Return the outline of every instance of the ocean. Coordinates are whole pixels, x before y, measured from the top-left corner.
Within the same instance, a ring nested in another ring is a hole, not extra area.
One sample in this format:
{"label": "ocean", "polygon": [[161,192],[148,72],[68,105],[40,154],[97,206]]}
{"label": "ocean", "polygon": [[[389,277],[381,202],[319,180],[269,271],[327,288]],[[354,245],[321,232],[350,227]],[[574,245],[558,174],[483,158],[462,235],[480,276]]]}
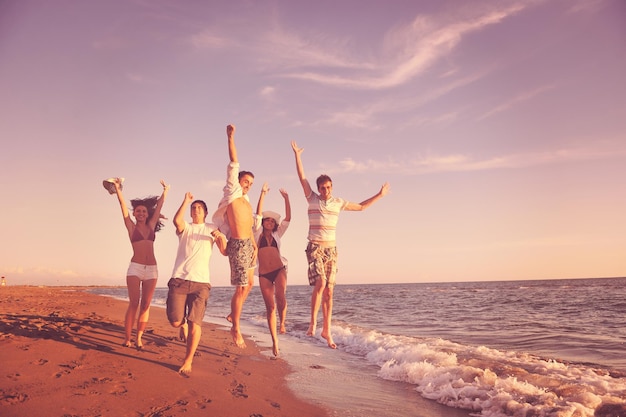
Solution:
{"label": "ocean", "polygon": [[[337,285],[335,290],[332,333],[338,349],[329,349],[321,336],[321,310],[316,338],[306,336],[310,305],[311,286],[297,285],[288,287],[287,335],[279,335],[281,359],[289,362],[294,371],[288,378],[289,386],[304,399],[327,408],[333,417],[372,416],[380,417],[411,416],[436,417],[485,416],[626,417],[626,277],[561,280],[351,285]],[[271,356],[271,340],[265,318],[265,309],[259,288],[256,283],[242,312],[242,331]],[[234,290],[229,287],[213,287],[205,320],[229,328],[225,318],[230,311],[230,298]],[[97,288],[92,292],[126,300],[126,288]],[[164,307],[168,288],[157,288],[152,305]]]}

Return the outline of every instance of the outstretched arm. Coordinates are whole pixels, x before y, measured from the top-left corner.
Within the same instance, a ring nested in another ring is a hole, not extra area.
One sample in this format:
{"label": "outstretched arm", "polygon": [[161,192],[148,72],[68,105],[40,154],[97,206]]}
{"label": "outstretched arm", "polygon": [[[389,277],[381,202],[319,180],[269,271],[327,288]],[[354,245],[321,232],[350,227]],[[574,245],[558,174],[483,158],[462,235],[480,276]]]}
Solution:
{"label": "outstretched arm", "polygon": [[290,222],[291,220],[291,207],[289,197],[287,191],[281,188],[280,190],[279,190],[284,199],[285,203],[285,216],[284,221]]}
{"label": "outstretched arm", "polygon": [[165,183],[163,179],[160,182],[163,188],[162,194],[157,201],[157,205],[156,206],[155,211],[149,222],[149,226],[154,229],[161,218],[161,210],[168,192],[170,187],[170,186]]}
{"label": "outstretched arm", "polygon": [[237,150],[234,141],[235,125],[229,124],[226,129],[228,141],[229,155],[231,163],[232,162],[238,162],[237,154]]}
{"label": "outstretched arm", "polygon": [[301,159],[301,155],[303,151],[303,148],[298,148],[296,141],[292,141],[291,144],[294,152],[296,163],[297,173],[302,186],[306,197],[311,195],[312,190],[308,181],[304,173],[303,165]]}
{"label": "outstretched arm", "polygon": [[344,210],[353,211],[360,211],[364,210],[381,198],[387,194],[389,190],[389,185],[386,181],[383,185],[378,193],[371,197],[365,200],[360,203],[348,203]]}
{"label": "outstretched arm", "polygon": [[193,195],[189,192],[187,192],[181,205],[177,211],[174,217],[173,222],[175,226],[177,235],[183,232],[185,225],[184,214],[187,208],[193,199]]}

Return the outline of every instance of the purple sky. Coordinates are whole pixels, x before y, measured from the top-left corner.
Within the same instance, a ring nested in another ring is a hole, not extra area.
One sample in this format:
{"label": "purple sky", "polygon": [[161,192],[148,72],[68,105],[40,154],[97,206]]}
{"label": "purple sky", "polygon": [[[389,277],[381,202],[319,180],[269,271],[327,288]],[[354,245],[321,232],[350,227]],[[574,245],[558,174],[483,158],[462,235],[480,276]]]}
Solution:
{"label": "purple sky", "polygon": [[[160,178],[172,185],[163,211],[169,220],[155,243],[162,287],[167,284],[178,244],[171,221],[187,190],[214,207],[220,198],[228,160],[225,125],[234,123],[242,168],[255,172],[256,182],[250,194],[255,205],[263,181],[271,187],[265,208],[285,213],[278,188],[288,189],[293,207],[293,223],[283,239],[283,255],[289,259],[289,284],[306,284],[304,248],[307,230],[305,198],[296,176],[291,139],[304,148],[304,168],[311,181],[324,172],[333,178],[335,195],[358,203],[374,194],[388,180],[392,193],[363,213],[343,212],[338,225],[339,283],[427,282],[624,276],[626,272],[626,81],[626,2],[619,0],[425,1],[156,1],[0,0],[0,115],[2,214],[0,221],[0,272],[10,284],[87,284],[124,285],[131,249],[116,200],[101,187],[102,178],[124,176],[126,199],[160,193]],[[212,284],[229,285],[227,259],[216,253],[212,261]]]}

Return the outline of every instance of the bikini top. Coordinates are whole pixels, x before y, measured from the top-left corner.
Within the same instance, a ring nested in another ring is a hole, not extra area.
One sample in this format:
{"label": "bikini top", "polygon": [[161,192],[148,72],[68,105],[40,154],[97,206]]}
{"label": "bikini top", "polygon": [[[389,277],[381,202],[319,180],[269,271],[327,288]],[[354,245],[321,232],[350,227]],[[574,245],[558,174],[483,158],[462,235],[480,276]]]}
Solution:
{"label": "bikini top", "polygon": [[270,246],[278,248],[278,245],[275,239],[272,236],[271,243],[272,244],[268,244],[267,239],[263,236],[261,236],[259,240],[258,246],[259,250],[261,248]]}
{"label": "bikini top", "polygon": [[131,241],[132,243],[144,240],[150,240],[154,242],[155,240],[155,232],[152,228],[150,231],[147,238],[143,236],[137,227],[135,227],[133,233],[131,237]]}

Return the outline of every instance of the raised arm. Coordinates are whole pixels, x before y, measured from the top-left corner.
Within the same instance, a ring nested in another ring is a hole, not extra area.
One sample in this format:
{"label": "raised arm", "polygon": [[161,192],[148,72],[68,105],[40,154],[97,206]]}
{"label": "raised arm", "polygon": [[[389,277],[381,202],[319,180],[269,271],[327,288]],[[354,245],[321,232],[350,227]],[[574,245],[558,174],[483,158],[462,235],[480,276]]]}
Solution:
{"label": "raised arm", "polygon": [[268,182],[264,183],[262,187],[257,205],[256,214],[257,216],[261,216],[262,214],[265,196],[269,192],[269,188],[267,183]]}
{"label": "raised arm", "polygon": [[252,217],[254,217],[253,228],[253,234],[260,234],[262,230],[262,215],[265,196],[269,192],[269,188],[267,182],[263,184],[263,186],[259,198],[257,205],[256,214]]}
{"label": "raised arm", "polygon": [[365,200],[360,203],[348,203],[344,210],[353,211],[360,211],[364,210],[378,200],[383,197],[388,193],[389,189],[389,185],[386,181],[383,185],[377,194]]}
{"label": "raised arm", "polygon": [[235,126],[236,125],[229,124],[226,129],[228,141],[229,155],[231,163],[232,162],[238,162],[237,152],[234,140]]}
{"label": "raised arm", "polygon": [[122,193],[121,187],[122,181],[120,178],[115,178],[114,184],[117,197],[119,202],[123,217],[124,223],[130,234],[134,228],[134,222],[131,220],[129,211]]}
{"label": "raised arm", "polygon": [[280,190],[279,190],[284,199],[285,203],[285,216],[284,221],[290,222],[291,220],[291,207],[289,197],[287,191],[281,188]]}
{"label": "raised arm", "polygon": [[193,195],[189,192],[187,192],[181,205],[177,211],[174,217],[173,222],[176,229],[176,233],[179,234],[183,232],[185,226],[185,222],[184,218],[187,208],[193,199]]}
{"label": "raised arm", "polygon": [[312,190],[308,181],[304,173],[303,165],[301,159],[301,155],[303,151],[303,148],[299,148],[294,140],[291,143],[295,158],[296,163],[297,173],[305,194],[305,197],[310,197]]}
{"label": "raised arm", "polygon": [[157,201],[156,208],[155,206],[155,211],[151,219],[150,218],[149,226],[154,229],[161,218],[161,210],[168,192],[170,187],[170,186],[165,183],[163,179],[160,182],[163,188],[162,194]]}

